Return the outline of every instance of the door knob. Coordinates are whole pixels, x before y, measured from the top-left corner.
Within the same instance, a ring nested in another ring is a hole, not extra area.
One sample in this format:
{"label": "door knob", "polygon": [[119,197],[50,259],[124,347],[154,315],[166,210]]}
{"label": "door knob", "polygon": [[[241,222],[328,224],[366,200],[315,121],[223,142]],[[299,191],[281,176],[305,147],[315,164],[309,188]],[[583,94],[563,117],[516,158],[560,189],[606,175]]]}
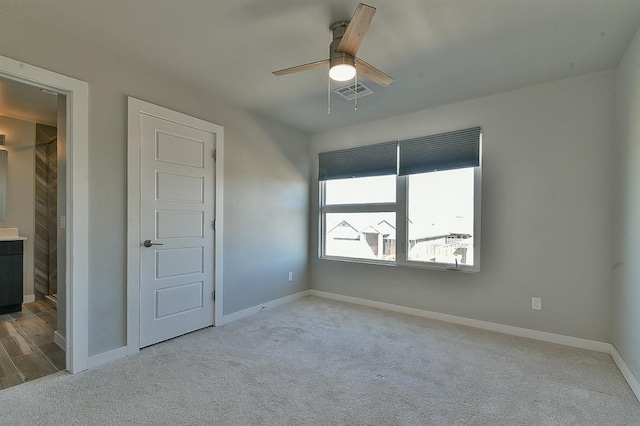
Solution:
{"label": "door knob", "polygon": [[151,247],[155,245],[163,245],[163,243],[152,242],[151,240],[145,240],[143,243],[144,246],[147,247]]}

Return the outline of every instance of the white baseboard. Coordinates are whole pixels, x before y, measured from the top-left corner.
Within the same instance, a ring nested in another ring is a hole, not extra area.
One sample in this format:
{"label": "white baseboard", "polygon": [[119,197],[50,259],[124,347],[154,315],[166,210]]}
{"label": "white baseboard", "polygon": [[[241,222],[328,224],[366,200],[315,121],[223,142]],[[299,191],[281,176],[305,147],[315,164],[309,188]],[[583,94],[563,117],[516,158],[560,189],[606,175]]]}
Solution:
{"label": "white baseboard", "polygon": [[407,314],[486,330],[558,344],[601,352],[610,353],[611,343],[590,340],[574,337],[495,323],[420,309],[343,295],[315,290],[309,290],[310,295],[328,299],[350,303]]}
{"label": "white baseboard", "polygon": [[[241,318],[257,313],[266,308],[271,308],[300,299],[309,295],[309,290],[304,291],[278,299],[262,304],[231,314],[222,317],[222,321],[217,325],[222,325]],[[128,346],[124,346],[119,348],[89,357],[88,360],[88,368],[90,369],[124,358],[128,355]]]}
{"label": "white baseboard", "polygon": [[66,351],[66,339],[58,330],[54,331],[54,343],[62,349]]}
{"label": "white baseboard", "polygon": [[612,343],[610,353],[614,361],[637,398],[640,403],[640,382],[626,363],[618,351],[616,347]]}
{"label": "white baseboard", "polygon": [[217,326],[226,324],[231,322],[257,313],[265,309],[271,308],[295,301],[310,295],[311,290],[307,290],[277,299],[251,307],[234,313],[222,316],[221,321],[217,325]]}
{"label": "white baseboard", "polygon": [[35,295],[23,295],[23,303],[30,303],[35,301]]}
{"label": "white baseboard", "polygon": [[128,350],[127,345],[119,348],[115,349],[99,354],[88,357],[88,370],[114,361],[124,358],[128,355]]}

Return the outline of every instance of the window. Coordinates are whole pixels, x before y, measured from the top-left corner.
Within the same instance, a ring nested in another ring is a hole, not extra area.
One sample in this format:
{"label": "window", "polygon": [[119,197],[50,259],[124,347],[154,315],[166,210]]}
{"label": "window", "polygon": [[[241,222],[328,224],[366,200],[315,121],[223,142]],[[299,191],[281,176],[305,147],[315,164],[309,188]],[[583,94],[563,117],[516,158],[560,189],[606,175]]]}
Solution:
{"label": "window", "polygon": [[459,266],[463,265],[474,266],[473,250],[474,234],[474,168],[462,168],[407,176],[407,260],[412,261]]}
{"label": "window", "polygon": [[480,128],[475,128],[432,136],[320,154],[320,258],[467,271],[479,271],[479,213],[481,167],[480,162]]}
{"label": "window", "polygon": [[324,182],[324,227],[324,255],[328,257],[338,257],[390,261],[395,261],[396,192],[396,175],[357,178],[332,180]]}

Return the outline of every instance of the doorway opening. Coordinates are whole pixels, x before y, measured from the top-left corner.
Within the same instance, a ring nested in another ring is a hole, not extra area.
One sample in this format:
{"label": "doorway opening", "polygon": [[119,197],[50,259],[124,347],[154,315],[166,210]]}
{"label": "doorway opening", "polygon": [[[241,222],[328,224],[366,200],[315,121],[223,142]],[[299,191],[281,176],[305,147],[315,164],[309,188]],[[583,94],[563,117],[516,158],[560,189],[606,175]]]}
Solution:
{"label": "doorway opening", "polygon": [[[50,228],[40,233],[43,242],[43,253],[51,251],[56,240],[55,266],[49,253],[42,273],[47,275],[36,294],[35,279],[35,260],[23,261],[18,273],[26,275],[18,281],[23,283],[24,302],[31,303],[22,313],[13,315],[26,317],[29,313],[40,319],[54,320],[44,324],[56,329],[51,345],[59,346],[64,353],[64,368],[74,374],[88,368],[88,197],[88,83],[8,58],[0,56],[0,77],[9,84],[21,83],[31,89],[33,96],[45,94],[56,100],[57,115],[55,122],[40,120],[41,124],[56,127],[56,159],[55,210],[56,220],[55,225],[50,224],[47,217],[44,221],[56,229],[56,237],[52,238]],[[19,144],[35,139],[35,130],[33,138],[15,138],[17,145],[8,150],[4,163],[8,172],[21,170],[26,176],[17,175],[3,181],[9,186],[31,180],[32,184],[30,193],[33,208],[22,208],[18,216],[11,215],[12,219],[33,227],[32,239],[26,244],[35,244],[35,189],[35,141],[28,149]],[[11,339],[21,350],[44,353],[36,342],[41,336],[20,340],[19,336],[25,337],[14,328],[10,334],[15,338]],[[54,194],[53,187],[49,181],[49,190],[43,197],[50,204],[44,203],[43,217],[52,215],[53,211],[50,201]],[[11,207],[8,202],[21,204],[25,197],[9,197],[6,192],[0,191],[5,198],[0,200],[4,211]],[[53,294],[57,295],[55,313],[45,312],[52,303],[45,300]],[[31,167],[23,168],[17,165],[21,156],[25,157],[31,155]],[[18,227],[0,223],[7,230],[21,232]],[[38,323],[31,328],[38,336],[42,324]],[[15,251],[19,254],[25,248],[21,244]],[[22,101],[29,101],[24,96],[16,98]],[[51,276],[55,276],[55,287],[51,282]],[[48,143],[53,143],[50,135]],[[35,253],[30,246],[30,253]]]}
{"label": "doorway opening", "polygon": [[[64,181],[58,182],[57,175],[66,176],[64,143],[66,131],[65,112],[67,107],[65,95],[6,78],[0,76],[0,133],[3,137],[6,160],[3,166],[3,214],[0,218],[0,227],[5,235],[14,234],[14,238],[7,236],[0,243],[6,268],[0,274],[0,310],[5,314],[0,316],[0,353],[4,367],[0,373],[0,389],[16,385],[66,369],[65,318],[65,291],[58,292],[57,283],[65,281],[64,255],[58,259],[58,252],[64,253],[66,240],[63,231],[58,239],[58,224],[62,224],[65,213],[66,191]],[[58,310],[59,295],[62,309]],[[6,297],[9,293],[18,299]]]}

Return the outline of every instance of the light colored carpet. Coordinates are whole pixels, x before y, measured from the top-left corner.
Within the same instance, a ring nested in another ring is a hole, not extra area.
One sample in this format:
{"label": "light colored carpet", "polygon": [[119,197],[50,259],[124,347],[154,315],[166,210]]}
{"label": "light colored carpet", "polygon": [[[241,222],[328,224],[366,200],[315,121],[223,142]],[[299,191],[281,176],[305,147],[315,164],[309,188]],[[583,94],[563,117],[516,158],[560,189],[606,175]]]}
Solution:
{"label": "light colored carpet", "polygon": [[139,355],[77,375],[61,374],[0,391],[0,424],[13,425],[123,424],[336,425],[639,425],[640,405],[608,355],[489,332],[311,297],[215,329],[210,328],[145,349]]}

